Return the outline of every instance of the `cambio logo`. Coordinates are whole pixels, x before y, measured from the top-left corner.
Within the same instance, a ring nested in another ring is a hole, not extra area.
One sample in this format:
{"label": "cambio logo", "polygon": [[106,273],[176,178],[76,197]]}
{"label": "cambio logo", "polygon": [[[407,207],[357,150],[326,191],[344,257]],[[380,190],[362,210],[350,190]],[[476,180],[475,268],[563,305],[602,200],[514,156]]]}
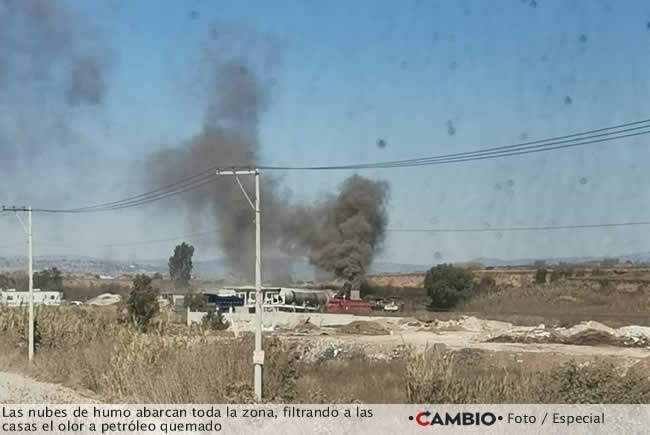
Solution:
{"label": "cambio logo", "polygon": [[417,424],[422,426],[445,425],[478,425],[490,426],[504,418],[501,416],[497,416],[490,412],[482,413],[478,412],[474,413],[468,412],[460,412],[453,414],[447,413],[441,414],[437,412],[433,413],[429,411],[419,412],[415,417],[409,415],[409,420],[415,420]]}

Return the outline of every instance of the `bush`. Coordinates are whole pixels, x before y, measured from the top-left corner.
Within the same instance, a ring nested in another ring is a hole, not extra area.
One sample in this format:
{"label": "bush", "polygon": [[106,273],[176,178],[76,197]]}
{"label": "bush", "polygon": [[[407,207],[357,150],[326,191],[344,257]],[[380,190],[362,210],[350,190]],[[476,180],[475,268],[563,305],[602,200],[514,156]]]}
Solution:
{"label": "bush", "polygon": [[650,380],[638,372],[633,368],[628,370],[624,375],[620,375],[612,364],[598,363],[580,366],[574,360],[552,370],[540,384],[540,390],[538,400],[542,403],[578,403],[582,404],[621,403],[629,404],[633,403],[644,404],[650,403]]}
{"label": "bush", "polygon": [[536,270],[535,279],[535,283],[540,284],[542,284],[546,282],[547,269],[543,268],[539,268]]}
{"label": "bush", "polygon": [[486,293],[490,293],[497,289],[496,282],[492,277],[484,276],[477,282],[473,284],[473,293],[477,294]]}
{"label": "bush", "polygon": [[565,279],[570,277],[573,275],[573,271],[572,267],[564,263],[560,263],[560,264],[553,268],[551,274],[550,280],[552,282],[556,281],[560,279]]}
{"label": "bush", "polygon": [[151,285],[152,280],[148,275],[137,275],[133,282],[133,288],[127,301],[127,307],[129,318],[135,326],[141,329],[146,329],[151,319],[159,312],[158,291],[153,289]]}
{"label": "bush", "polygon": [[522,368],[514,368],[510,370],[491,367],[486,363],[485,351],[470,349],[452,352],[446,350],[445,346],[437,345],[418,354],[412,350],[407,357],[405,384],[408,403],[452,403],[456,404],[473,403],[529,403],[535,387],[529,377],[525,376]]}
{"label": "bush", "polygon": [[426,274],[424,282],[424,286],[431,299],[431,307],[436,308],[449,309],[468,296],[471,291],[473,283],[472,274],[470,271],[448,264],[440,264],[429,269]]}
{"label": "bush", "polygon": [[266,357],[265,366],[264,387],[266,400],[278,403],[290,403],[295,401],[298,392],[296,386],[300,375],[297,368],[297,364],[299,357],[295,344],[290,344],[284,343],[276,337],[265,340],[264,345]]}
{"label": "bush", "polygon": [[33,287],[43,290],[56,291],[63,291],[63,280],[61,272],[58,268],[54,267],[52,268],[43,270],[39,272],[35,272],[33,276]]}
{"label": "bush", "polygon": [[443,346],[435,346],[422,353],[410,352],[407,356],[405,384],[408,403],[514,403],[583,404],[647,404],[650,400],[650,380],[633,367],[622,374],[612,365],[597,361],[587,365],[579,365],[573,360],[551,369],[540,372],[522,366],[509,368],[494,366],[486,351],[467,349],[459,351],[449,351]]}
{"label": "bush", "polygon": [[204,328],[215,330],[224,330],[229,327],[229,323],[223,319],[223,313],[219,310],[214,311],[208,311],[206,315],[202,318],[202,324]]}
{"label": "bush", "polygon": [[185,294],[183,301],[184,308],[188,308],[194,312],[203,312],[207,311],[208,299],[206,295],[195,293]]}
{"label": "bush", "polygon": [[27,273],[21,272],[14,272],[12,273],[6,273],[0,274],[0,287],[5,289],[10,288],[14,288],[19,291],[27,291],[28,287],[28,277]]}

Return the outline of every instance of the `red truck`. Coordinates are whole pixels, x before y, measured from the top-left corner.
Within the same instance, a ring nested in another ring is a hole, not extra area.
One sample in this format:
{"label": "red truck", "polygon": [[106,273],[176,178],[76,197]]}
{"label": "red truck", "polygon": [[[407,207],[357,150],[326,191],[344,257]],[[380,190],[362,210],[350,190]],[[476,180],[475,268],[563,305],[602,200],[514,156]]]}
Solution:
{"label": "red truck", "polygon": [[342,298],[335,297],[329,299],[327,307],[327,312],[332,313],[350,313],[367,314],[371,312],[371,306],[368,301],[360,300],[354,300]]}

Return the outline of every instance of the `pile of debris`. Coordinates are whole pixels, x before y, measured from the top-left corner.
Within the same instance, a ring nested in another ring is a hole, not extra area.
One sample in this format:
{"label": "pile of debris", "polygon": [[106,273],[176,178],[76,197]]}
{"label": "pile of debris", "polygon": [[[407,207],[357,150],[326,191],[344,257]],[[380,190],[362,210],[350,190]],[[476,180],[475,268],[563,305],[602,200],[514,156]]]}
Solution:
{"label": "pile of debris", "polygon": [[583,345],[606,345],[628,347],[650,347],[650,327],[630,326],[615,329],[594,321],[587,321],[569,328],[548,328],[543,324],[536,327],[519,327],[503,333],[499,333],[487,339],[488,342],[533,343],[549,343]]}
{"label": "pile of debris", "polygon": [[307,319],[299,323],[295,326],[292,328],[294,333],[303,334],[303,335],[313,333],[320,330],[320,328],[312,323],[311,323],[309,318],[307,318]]}
{"label": "pile of debris", "polygon": [[340,332],[345,334],[364,335],[389,335],[392,333],[390,331],[379,323],[375,321],[354,321],[338,329]]}
{"label": "pile of debris", "polygon": [[362,346],[345,343],[335,340],[327,340],[303,341],[297,345],[297,350],[301,361],[312,363],[320,363],[335,360],[341,360],[357,358],[363,358],[367,356]]}

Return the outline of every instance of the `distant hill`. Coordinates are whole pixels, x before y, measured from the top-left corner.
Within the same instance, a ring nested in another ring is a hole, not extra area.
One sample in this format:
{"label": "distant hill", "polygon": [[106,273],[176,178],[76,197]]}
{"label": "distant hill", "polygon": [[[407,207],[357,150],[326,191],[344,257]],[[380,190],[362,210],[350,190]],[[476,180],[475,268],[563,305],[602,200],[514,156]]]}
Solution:
{"label": "distant hill", "polygon": [[473,263],[479,263],[488,266],[516,266],[533,265],[536,261],[543,260],[546,264],[551,265],[562,263],[574,264],[578,264],[601,261],[609,259],[618,259],[619,263],[630,262],[634,264],[645,264],[650,262],[650,252],[644,253],[630,254],[618,256],[584,257],[566,257],[542,259],[529,259],[503,260],[483,257],[472,260]]}
{"label": "distant hill", "polygon": [[[134,262],[118,260],[66,255],[68,256],[39,256],[34,258],[34,267],[36,271],[52,267],[57,267],[66,275],[77,275],[90,274],[117,277],[121,275],[132,275],[140,273],[152,274],[159,273],[166,275],[168,271],[167,259],[153,259]],[[293,261],[291,264],[287,258],[278,257],[276,258],[265,258],[263,264],[263,276],[283,280],[307,281],[314,280],[317,275],[316,269],[305,260]],[[194,261],[194,274],[198,279],[239,278],[231,273],[224,258]],[[374,274],[381,273],[412,273],[426,270],[426,266],[385,262],[377,262],[371,266],[369,272]],[[25,257],[0,257],[0,271],[24,270],[27,266]],[[288,270],[291,276],[286,275]]]}
{"label": "distant hill", "polygon": [[[137,262],[69,255],[63,256],[35,256],[34,267],[36,271],[57,266],[65,275],[79,275],[90,274],[117,277],[121,275],[149,274],[160,273],[164,275],[168,273],[167,259],[141,260]],[[313,281],[318,275],[317,270],[304,259],[291,262],[286,258],[280,257],[265,258],[263,264],[263,276],[267,279],[278,281]],[[200,279],[240,279],[231,272],[224,258],[194,261],[194,275]],[[373,274],[390,273],[411,273],[424,272],[431,266],[386,262],[379,261],[370,266],[369,273]],[[537,259],[504,260],[484,257],[470,261],[488,266],[512,266],[533,265]],[[27,265],[24,257],[0,257],[0,271],[26,270]],[[606,257],[567,257],[544,259],[546,264],[571,263],[581,263],[606,260]],[[650,263],[650,252],[615,257],[622,263],[629,261],[635,264]]]}

